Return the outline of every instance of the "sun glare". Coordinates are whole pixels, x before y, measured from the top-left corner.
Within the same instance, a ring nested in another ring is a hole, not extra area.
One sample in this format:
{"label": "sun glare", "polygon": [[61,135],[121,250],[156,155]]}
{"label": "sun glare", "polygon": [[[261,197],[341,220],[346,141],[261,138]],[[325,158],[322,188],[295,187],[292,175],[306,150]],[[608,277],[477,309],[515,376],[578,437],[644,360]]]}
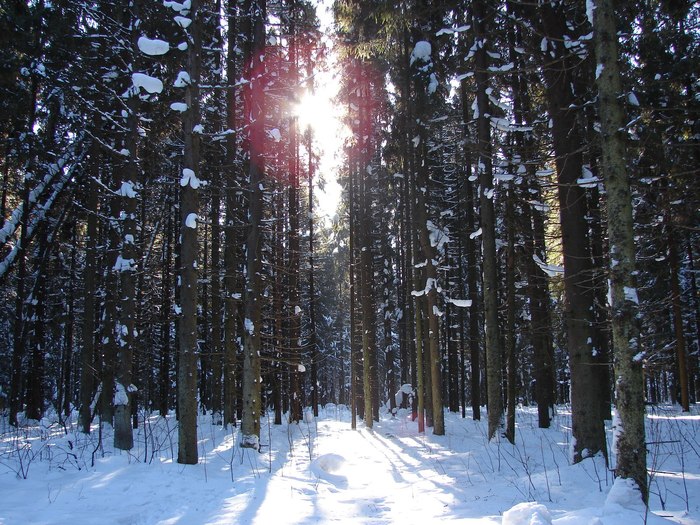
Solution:
{"label": "sun glare", "polygon": [[340,197],[340,188],[336,181],[342,145],[346,131],[342,119],[342,107],[333,100],[337,92],[337,84],[330,74],[318,76],[314,91],[308,91],[304,93],[293,111],[298,120],[300,132],[304,132],[308,127],[312,130],[314,146],[319,155],[319,170],[325,182],[323,190],[316,190],[321,192],[318,200],[321,214],[331,218],[335,215]]}

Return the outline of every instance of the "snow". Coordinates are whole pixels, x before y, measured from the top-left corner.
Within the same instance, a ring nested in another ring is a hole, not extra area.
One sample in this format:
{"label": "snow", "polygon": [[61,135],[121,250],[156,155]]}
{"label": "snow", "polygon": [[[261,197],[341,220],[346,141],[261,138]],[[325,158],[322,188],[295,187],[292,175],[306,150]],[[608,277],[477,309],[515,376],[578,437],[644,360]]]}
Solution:
{"label": "snow", "polygon": [[458,307],[462,308],[471,307],[472,305],[472,301],[470,300],[462,299],[458,299],[448,298],[449,302]]}
{"label": "snow", "polygon": [[137,194],[134,188],[134,184],[130,181],[126,181],[122,183],[119,192],[118,190],[118,195],[123,197],[130,198],[136,198]]}
{"label": "snow", "polygon": [[410,57],[410,62],[411,66],[417,59],[423,62],[431,62],[431,58],[432,48],[430,43],[426,41],[418,41],[415,45]]}
{"label": "snow", "polygon": [[[406,409],[397,409],[395,418],[385,412],[369,431],[359,419],[357,430],[350,430],[350,415],[346,406],[329,404],[320,410],[318,419],[305,416],[301,423],[272,425],[273,414],[263,415],[261,436],[240,434],[240,429],[211,425],[211,415],[200,416],[198,427],[199,465],[177,465],[177,424],[173,413],[165,417],[140,413],[140,426],[134,430],[134,448],[128,452],[114,449],[112,427],[103,424],[100,448],[96,421],[89,436],[79,433],[74,417],[66,422],[65,433],[54,414],[17,430],[0,421],[0,489],[4,503],[0,505],[0,524],[84,525],[102,523],[217,525],[239,523],[247,525],[337,523],[389,525],[425,525],[435,523],[470,525],[700,525],[700,463],[692,445],[700,420],[697,406],[686,416],[670,407],[655,407],[647,422],[655,458],[649,457],[650,465],[662,465],[652,484],[651,508],[647,517],[631,482],[613,478],[599,457],[571,466],[566,460],[571,421],[567,408],[558,406],[550,429],[537,429],[537,408],[518,408],[516,445],[486,440],[487,420],[477,421],[451,413],[445,413],[446,436],[421,435]],[[242,442],[254,449],[240,448]]]}
{"label": "snow", "polygon": [[186,103],[180,102],[174,102],[170,104],[170,108],[174,111],[179,112],[183,112],[187,111],[188,107]]}
{"label": "snow", "polygon": [[162,81],[156,78],[143,73],[132,73],[132,82],[135,88],[141,88],[151,94],[161,93],[163,89],[163,85]]}
{"label": "snow", "polygon": [[168,42],[158,39],[150,39],[142,35],[137,41],[137,45],[140,51],[145,54],[151,56],[158,56],[166,54],[169,50],[169,46]]}
{"label": "snow", "polygon": [[629,479],[617,478],[609,492],[604,505],[605,510],[609,513],[617,512],[619,508],[627,509],[644,513],[644,506],[641,500],[639,489],[635,481]]}
{"label": "snow", "polygon": [[639,304],[638,294],[637,293],[637,289],[633,287],[624,287],[623,291],[625,299],[635,304]]}
{"label": "snow", "polygon": [[185,2],[181,3],[174,1],[164,0],[163,5],[171,8],[175,11],[179,13],[183,10],[189,10],[191,7],[191,0],[185,0]]}
{"label": "snow", "polygon": [[274,128],[269,131],[268,130],[268,135],[276,142],[280,142],[282,138],[280,130],[276,128]]}
{"label": "snow", "polygon": [[197,225],[198,215],[195,213],[189,213],[185,220],[185,226],[189,228],[196,229]]}
{"label": "snow", "polygon": [[192,169],[188,168],[184,168],[182,171],[182,176],[180,182],[180,186],[185,187],[189,185],[192,189],[197,189],[201,186],[206,185],[205,181],[198,179],[196,175]]}
{"label": "snow", "polygon": [[503,515],[502,525],[552,525],[552,518],[546,506],[535,502],[524,502],[516,505],[506,511]]}
{"label": "snow", "polygon": [[428,88],[428,93],[431,94],[435,93],[439,84],[436,75],[433,73],[431,73]]}
{"label": "snow", "polygon": [[112,269],[116,272],[134,271],[135,269],[136,263],[134,259],[125,259],[120,255],[118,255],[114,265]]}
{"label": "snow", "polygon": [[177,25],[178,25],[184,29],[188,28],[192,22],[193,21],[189,18],[181,16],[175,16],[174,19]]}
{"label": "snow", "polygon": [[244,327],[247,333],[251,335],[254,335],[255,331],[255,327],[253,322],[251,319],[247,318],[244,321]]}
{"label": "snow", "polygon": [[589,23],[592,25],[594,24],[594,17],[593,13],[595,8],[594,1],[592,0],[586,0],[586,15]]}
{"label": "snow", "polygon": [[604,65],[600,63],[596,65],[595,78],[597,80],[599,78],[602,73],[604,69]]}
{"label": "snow", "polygon": [[540,269],[544,272],[550,277],[554,277],[560,275],[564,273],[564,268],[563,266],[547,264],[542,261],[536,254],[533,254],[532,257]]}
{"label": "snow", "polygon": [[177,76],[174,82],[174,87],[181,88],[185,87],[191,83],[191,79],[189,74],[185,71],[180,71]]}
{"label": "snow", "polygon": [[127,391],[124,386],[120,383],[116,381],[116,387],[114,396],[113,401],[114,405],[128,405],[129,401]]}

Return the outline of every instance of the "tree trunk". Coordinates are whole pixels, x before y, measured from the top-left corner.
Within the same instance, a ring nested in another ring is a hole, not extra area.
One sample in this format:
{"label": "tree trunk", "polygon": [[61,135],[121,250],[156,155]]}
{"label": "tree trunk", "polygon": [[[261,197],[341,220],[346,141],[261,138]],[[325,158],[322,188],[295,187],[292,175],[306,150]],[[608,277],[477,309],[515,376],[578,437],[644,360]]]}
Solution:
{"label": "tree trunk", "polygon": [[265,69],[264,60],[266,5],[265,0],[253,0],[248,14],[251,18],[252,30],[252,40],[249,51],[246,55],[250,69],[247,76],[252,82],[246,85],[247,95],[246,113],[249,117],[249,152],[250,156],[249,173],[249,220],[246,247],[246,285],[244,299],[243,362],[242,392],[243,402],[241,429],[241,447],[259,450],[260,443],[261,391],[261,378],[262,282],[261,270],[263,197],[262,183],[264,171],[265,113]]}
{"label": "tree trunk", "polygon": [[610,270],[613,341],[615,360],[617,413],[620,421],[617,431],[617,456],[616,475],[634,480],[637,484],[644,502],[648,499],[644,418],[644,384],[639,342],[639,330],[636,321],[639,307],[635,282],[635,248],[631,192],[626,164],[625,125],[626,120],[619,96],[623,93],[618,61],[616,22],[613,3],[609,0],[597,0],[594,15],[595,47],[598,64],[603,67],[598,78],[599,110],[601,121],[601,140],[603,167],[608,209],[608,229],[611,266]]}
{"label": "tree trunk", "polygon": [[189,29],[191,41],[187,53],[187,68],[191,81],[185,89],[185,99],[188,109],[183,115],[183,129],[185,142],[182,178],[180,184],[180,295],[181,317],[178,325],[179,353],[177,381],[178,413],[178,464],[196,464],[198,460],[197,437],[197,356],[199,351],[197,337],[198,272],[196,263],[198,252],[197,224],[199,208],[198,183],[196,183],[200,174],[200,153],[199,134],[193,131],[200,121],[199,93],[201,38],[201,15],[198,11],[199,7],[199,0],[193,0],[189,16],[193,22]]}
{"label": "tree trunk", "polygon": [[[482,235],[483,269],[483,292],[484,302],[487,387],[488,421],[488,439],[492,439],[503,426],[502,371],[502,356],[498,334],[498,293],[497,260],[493,195],[494,191],[493,184],[492,153],[489,116],[490,112],[488,94],[488,60],[486,47],[481,45],[475,54],[475,78],[477,85],[477,93],[476,98],[478,111],[477,126],[477,166],[480,188],[479,203]],[[485,39],[485,11],[483,2],[478,1],[473,4],[473,26],[477,40]]]}
{"label": "tree trunk", "polygon": [[[226,159],[231,176],[225,178],[225,220],[224,275],[223,279],[224,297],[223,348],[223,424],[236,426],[236,407],[237,403],[236,382],[236,374],[239,328],[240,302],[242,287],[240,283],[242,258],[240,248],[244,240],[240,230],[241,219],[238,214],[245,208],[241,204],[242,199],[237,196],[236,186],[242,183],[236,177],[237,152],[238,148],[236,133],[229,133],[227,137],[226,150]],[[237,130],[237,104],[236,89],[230,85],[227,94],[226,115],[228,130]],[[236,38],[228,38],[227,71],[228,82],[233,82],[237,77],[236,59],[238,42]],[[230,36],[237,34],[238,2],[229,1],[227,15]]]}
{"label": "tree trunk", "polygon": [[[572,430],[575,443],[573,460],[577,462],[600,452],[607,456],[603,419],[600,409],[600,393],[598,373],[593,365],[593,330],[594,288],[592,284],[593,271],[591,251],[588,241],[589,233],[585,190],[576,183],[581,176],[583,163],[581,148],[583,140],[575,109],[577,103],[573,90],[575,69],[573,64],[578,58],[571,58],[562,46],[551,47],[559,59],[553,62],[548,54],[544,72],[547,101],[552,122],[552,132],[558,176],[558,195],[564,265],[565,318],[571,378]],[[551,6],[547,5],[538,10],[548,39],[563,39],[566,31],[566,22],[562,13]]]}

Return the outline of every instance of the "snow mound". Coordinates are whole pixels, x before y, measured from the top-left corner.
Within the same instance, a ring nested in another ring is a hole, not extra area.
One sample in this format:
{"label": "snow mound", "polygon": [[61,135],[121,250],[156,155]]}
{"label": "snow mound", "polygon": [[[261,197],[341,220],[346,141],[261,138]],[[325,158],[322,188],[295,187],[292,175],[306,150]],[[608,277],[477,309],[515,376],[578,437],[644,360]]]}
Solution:
{"label": "snow mound", "polygon": [[625,509],[640,511],[644,511],[644,506],[639,489],[635,481],[631,479],[617,477],[605,501],[605,509],[606,513],[617,510],[621,507]]}
{"label": "snow mound", "polygon": [[552,518],[546,506],[535,502],[524,502],[516,505],[503,514],[502,525],[552,525]]}
{"label": "snow mound", "polygon": [[318,478],[327,481],[340,488],[347,488],[347,477],[336,473],[343,469],[345,462],[345,458],[339,454],[329,453],[320,456],[311,462],[310,467],[311,472]]}

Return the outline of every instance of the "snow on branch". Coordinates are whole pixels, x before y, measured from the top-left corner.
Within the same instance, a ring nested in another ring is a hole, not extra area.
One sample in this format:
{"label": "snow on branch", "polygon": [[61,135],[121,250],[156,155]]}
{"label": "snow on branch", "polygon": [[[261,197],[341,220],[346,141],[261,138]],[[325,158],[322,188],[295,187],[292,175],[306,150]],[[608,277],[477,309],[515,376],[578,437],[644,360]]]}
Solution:
{"label": "snow on branch", "polygon": [[[48,165],[47,172],[37,186],[31,190],[29,195],[30,213],[33,206],[41,197],[46,189],[53,181],[56,176],[63,172],[64,168],[74,155],[74,151],[71,147],[65,154],[54,163]],[[22,201],[17,207],[6,221],[2,229],[0,229],[0,244],[5,244],[8,240],[16,231],[19,227],[25,215],[24,204]]]}
{"label": "snow on branch", "polygon": [[546,273],[550,277],[554,277],[564,273],[564,268],[561,266],[547,264],[542,261],[536,254],[533,254],[533,259],[542,271]]}
{"label": "snow on branch", "polygon": [[[8,221],[16,219],[11,233],[15,232],[21,220],[28,220],[27,231],[27,238],[20,241],[26,243],[27,239],[31,239],[55,201],[73,175],[74,170],[80,163],[88,150],[84,147],[78,156],[74,156],[76,145],[82,145],[82,134],[78,139],[60,159],[47,167],[48,172],[40,184],[30,194],[30,204],[36,203],[46,187],[59,175],[53,186],[52,192],[44,202],[34,210],[30,209],[28,213],[24,211],[22,203]],[[19,252],[20,245],[16,244],[0,263],[0,280],[9,271]],[[4,244],[9,236],[4,235],[5,227],[3,227],[1,240]],[[68,162],[72,162],[69,168],[65,169]],[[32,211],[37,212],[30,216]]]}

